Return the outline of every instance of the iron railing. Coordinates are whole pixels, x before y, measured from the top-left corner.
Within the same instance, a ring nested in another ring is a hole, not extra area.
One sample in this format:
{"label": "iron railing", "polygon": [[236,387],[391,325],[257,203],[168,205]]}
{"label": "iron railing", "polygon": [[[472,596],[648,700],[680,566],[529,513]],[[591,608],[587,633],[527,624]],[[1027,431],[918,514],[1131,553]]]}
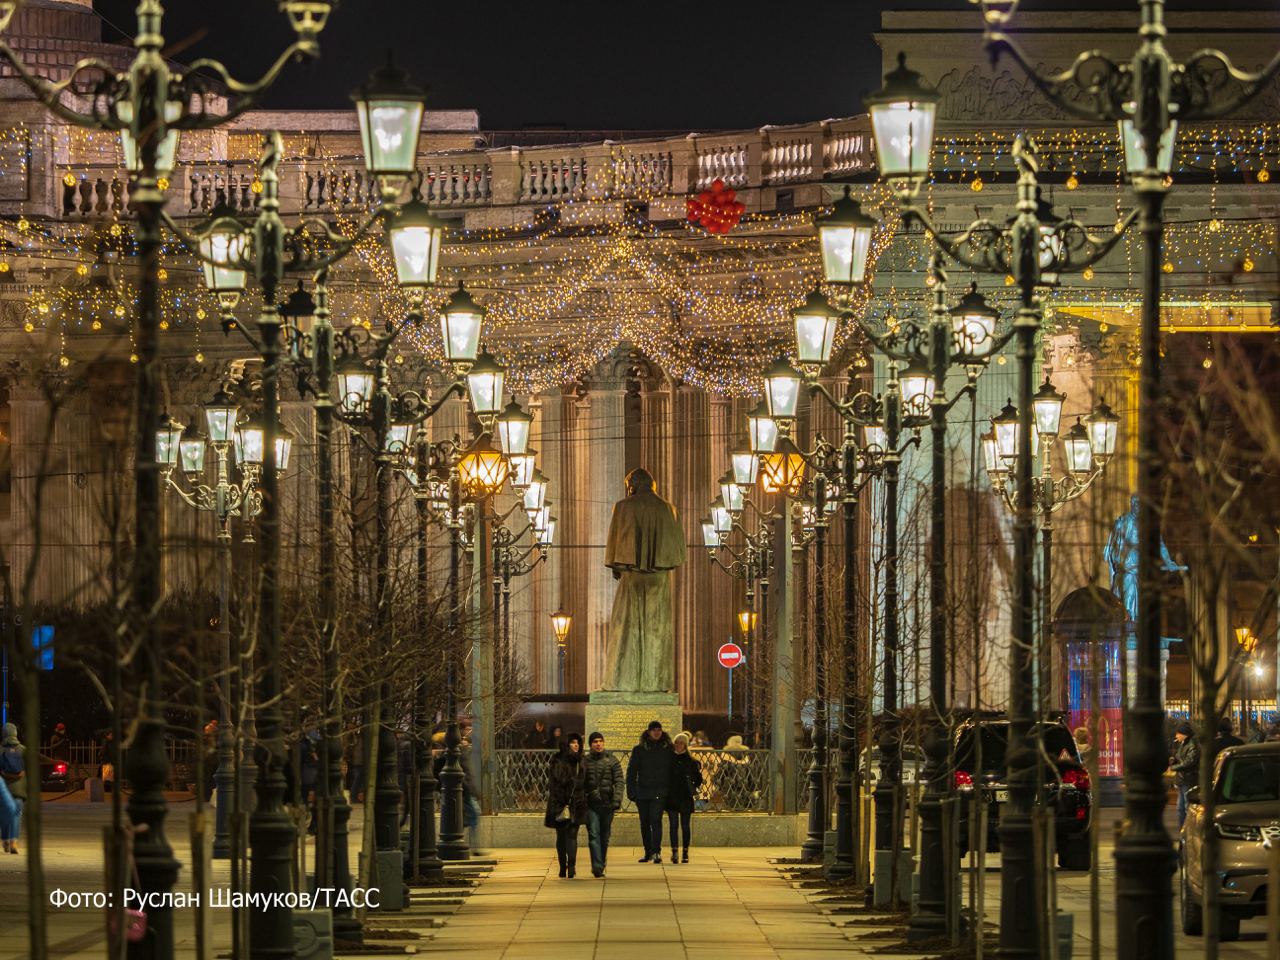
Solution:
{"label": "iron railing", "polygon": [[[696,798],[699,810],[714,812],[769,812],[772,808],[771,756],[768,750],[729,751],[695,748],[691,753],[701,766],[704,783]],[[555,751],[544,749],[505,749],[496,751],[494,790],[494,807],[497,812],[544,812],[547,800],[547,779],[550,761]],[[625,772],[631,750],[607,751],[619,759]],[[630,800],[624,802],[623,810],[632,810]]]}

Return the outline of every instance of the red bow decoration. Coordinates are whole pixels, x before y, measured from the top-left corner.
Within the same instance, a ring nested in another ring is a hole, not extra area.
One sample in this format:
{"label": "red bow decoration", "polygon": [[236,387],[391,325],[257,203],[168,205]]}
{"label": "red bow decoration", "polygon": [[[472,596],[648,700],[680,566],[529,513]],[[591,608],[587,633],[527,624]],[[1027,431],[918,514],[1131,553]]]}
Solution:
{"label": "red bow decoration", "polygon": [[708,189],[701,191],[696,198],[687,199],[687,220],[692,223],[699,223],[708,233],[725,235],[738,224],[745,210],[745,205],[736,200],[736,191],[727,187],[722,179],[716,178]]}

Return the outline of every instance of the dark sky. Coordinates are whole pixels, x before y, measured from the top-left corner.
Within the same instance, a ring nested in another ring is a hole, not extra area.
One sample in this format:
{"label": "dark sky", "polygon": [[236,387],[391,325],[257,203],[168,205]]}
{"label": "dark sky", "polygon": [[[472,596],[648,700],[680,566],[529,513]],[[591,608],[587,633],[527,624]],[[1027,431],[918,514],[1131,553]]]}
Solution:
{"label": "dark sky", "polygon": [[[981,14],[963,0],[737,0],[730,4],[680,0],[541,2],[498,0],[343,0],[322,37],[323,57],[317,65],[291,68],[265,104],[280,107],[343,107],[350,92],[391,47],[398,61],[432,89],[431,107],[476,107],[487,130],[555,123],[578,129],[684,129],[743,128],[844,116],[860,112],[860,95],[878,86],[879,54],[871,36],[884,9],[934,9],[971,12],[977,28]],[[168,0],[165,33],[178,61],[204,55],[221,58],[242,77],[256,76],[293,35],[272,0]],[[1138,0],[1024,0],[1023,9],[1136,9]],[[1170,9],[1274,9],[1276,0],[1170,1]],[[136,0],[96,0],[99,11],[124,32],[132,34]]]}

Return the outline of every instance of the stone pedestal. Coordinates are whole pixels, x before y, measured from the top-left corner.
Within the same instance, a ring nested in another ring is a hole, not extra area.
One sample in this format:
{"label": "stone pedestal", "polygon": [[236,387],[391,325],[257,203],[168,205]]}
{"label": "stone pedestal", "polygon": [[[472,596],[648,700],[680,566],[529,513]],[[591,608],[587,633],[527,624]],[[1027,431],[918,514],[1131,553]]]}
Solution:
{"label": "stone pedestal", "polygon": [[605,736],[606,749],[625,750],[636,744],[653,719],[661,722],[665,731],[673,738],[682,730],[683,715],[677,694],[665,692],[598,691],[591,694],[586,707],[584,737],[597,730]]}

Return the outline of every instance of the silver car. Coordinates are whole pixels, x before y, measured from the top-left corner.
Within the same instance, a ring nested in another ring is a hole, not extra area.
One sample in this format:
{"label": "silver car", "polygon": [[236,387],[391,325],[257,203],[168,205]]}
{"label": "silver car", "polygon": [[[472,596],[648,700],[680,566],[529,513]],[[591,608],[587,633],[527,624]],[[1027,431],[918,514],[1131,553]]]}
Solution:
{"label": "silver car", "polygon": [[[1266,913],[1266,881],[1273,845],[1280,844],[1280,741],[1225,748],[1216,758],[1212,786],[1215,803],[1213,828],[1219,837],[1218,891],[1220,940],[1238,940],[1241,920]],[[1184,934],[1199,935],[1203,932],[1204,910],[1202,882],[1202,864],[1205,809],[1197,786],[1187,793],[1188,813],[1182,829],[1181,882],[1181,917]]]}

